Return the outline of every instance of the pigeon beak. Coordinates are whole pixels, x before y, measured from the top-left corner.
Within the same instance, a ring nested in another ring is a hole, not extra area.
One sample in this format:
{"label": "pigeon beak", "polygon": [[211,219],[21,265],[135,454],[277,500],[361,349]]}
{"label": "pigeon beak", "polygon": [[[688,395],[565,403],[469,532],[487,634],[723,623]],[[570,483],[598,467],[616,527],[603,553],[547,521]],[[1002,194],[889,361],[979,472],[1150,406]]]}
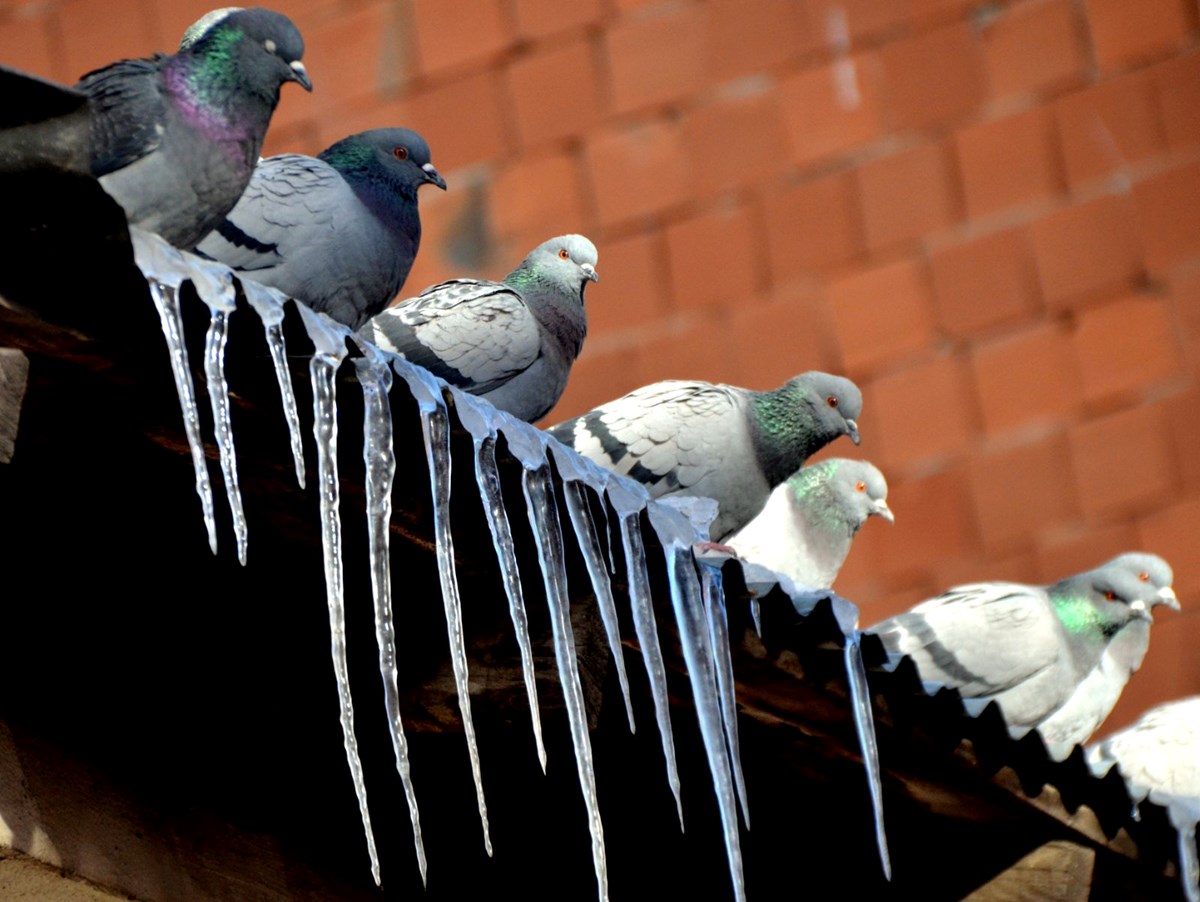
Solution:
{"label": "pigeon beak", "polygon": [[594,282],[599,282],[599,277],[592,264],[585,263],[580,265],[580,268],[583,272],[586,278]]}
{"label": "pigeon beak", "polygon": [[845,421],[848,435],[853,443],[857,446],[860,445],[861,441],[856,421],[852,419],[846,419]]}
{"label": "pigeon beak", "polygon": [[295,60],[289,64],[292,73],[290,79],[301,85],[306,91],[310,92],[314,89],[306,69],[301,61]]}
{"label": "pigeon beak", "polygon": [[432,163],[426,163],[421,168],[425,173],[426,181],[437,186],[443,190],[447,190],[447,185],[444,179],[433,165]]}
{"label": "pigeon beak", "polygon": [[1139,599],[1134,599],[1129,606],[1135,618],[1153,622],[1152,617],[1143,600]]}
{"label": "pigeon beak", "polygon": [[1166,606],[1177,612],[1181,610],[1180,603],[1176,594],[1171,587],[1162,587],[1150,601],[1151,607],[1161,604]]}
{"label": "pigeon beak", "polygon": [[894,524],[895,520],[894,514],[884,499],[877,499],[873,504],[872,509],[872,513],[880,516],[889,522]]}

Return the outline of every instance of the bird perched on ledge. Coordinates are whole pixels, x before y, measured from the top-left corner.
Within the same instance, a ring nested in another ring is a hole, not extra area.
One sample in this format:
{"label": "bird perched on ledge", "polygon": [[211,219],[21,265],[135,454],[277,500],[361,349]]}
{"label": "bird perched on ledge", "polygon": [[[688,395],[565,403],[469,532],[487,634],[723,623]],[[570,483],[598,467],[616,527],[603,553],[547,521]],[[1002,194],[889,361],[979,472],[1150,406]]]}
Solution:
{"label": "bird perched on ledge", "polygon": [[311,81],[301,61],[304,47],[300,33],[286,16],[264,8],[213,10],[187,29],[177,54],[120,61],[85,75],[75,87],[88,96],[92,173],[124,210],[129,223],[153,231],[178,247],[190,250],[232,209],[249,182],[283,83],[292,81],[311,91]]}
{"label": "bird perched on ledge", "polygon": [[420,135],[406,128],[382,128],[358,133],[338,141],[315,158],[297,154],[280,154],[260,161],[244,194],[226,218],[198,245],[198,252],[222,262],[251,279],[273,287],[355,330],[394,299],[406,280],[421,242],[421,225],[418,212],[418,188],[429,183],[445,190],[446,183],[432,163],[429,147]]}
{"label": "bird perched on ledge", "polygon": [[582,235],[563,235],[539,244],[502,282],[462,279],[443,282],[376,315],[358,333],[381,349],[398,353],[463,390],[487,399],[496,407],[531,423],[543,417],[558,402],[586,335],[584,292],[588,282],[598,282],[596,247]]}
{"label": "bird perched on ledge", "polygon": [[842,434],[859,444],[857,417],[861,414],[862,398],[858,387],[848,379],[820,372],[807,372],[770,391],[755,391],[734,386],[695,381],[664,381],[645,386],[550,429],[553,436],[606,468],[644,483],[652,497],[674,494],[710,497],[718,502],[718,513],[710,528],[710,537],[720,538],[748,523],[763,507],[772,488],[797,471],[808,457]]}

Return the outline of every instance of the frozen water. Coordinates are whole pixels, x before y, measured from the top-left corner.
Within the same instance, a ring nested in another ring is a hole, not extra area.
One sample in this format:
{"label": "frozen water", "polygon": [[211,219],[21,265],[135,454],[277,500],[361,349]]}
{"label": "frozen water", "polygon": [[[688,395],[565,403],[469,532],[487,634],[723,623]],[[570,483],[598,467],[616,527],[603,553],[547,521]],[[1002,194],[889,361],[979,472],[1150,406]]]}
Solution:
{"label": "frozen water", "polygon": [[745,784],[741,763],[735,692],[735,681],[729,643],[728,622],[724,599],[722,577],[719,568],[698,561],[697,566],[700,574],[703,599],[709,632],[710,645],[712,649],[722,718],[736,787],[744,821],[748,829],[750,825]]}
{"label": "frozen water", "polygon": [[861,654],[861,631],[855,628],[847,630],[844,645],[844,656],[853,715],[865,767],[872,804],[878,853],[885,877],[890,881],[892,876],[889,850],[884,819],[881,775],[873,716],[871,695]]}

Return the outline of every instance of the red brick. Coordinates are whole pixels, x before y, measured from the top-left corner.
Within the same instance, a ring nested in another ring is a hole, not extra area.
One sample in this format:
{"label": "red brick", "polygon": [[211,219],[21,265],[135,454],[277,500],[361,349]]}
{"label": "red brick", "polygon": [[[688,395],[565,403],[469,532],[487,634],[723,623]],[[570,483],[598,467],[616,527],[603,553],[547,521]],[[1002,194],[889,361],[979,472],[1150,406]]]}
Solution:
{"label": "red brick", "polygon": [[1195,449],[1200,448],[1200,388],[1193,387],[1189,391],[1166,400],[1162,404],[1170,430],[1183,491],[1188,495],[1200,495],[1200,456]]}
{"label": "red brick", "polygon": [[880,449],[877,459],[891,471],[908,472],[930,468],[940,462],[964,455],[976,430],[976,415],[970,381],[970,371],[965,362],[955,357],[943,356],[909,366],[876,379],[866,387],[865,410],[869,410],[876,426],[872,433],[872,449]]}
{"label": "red brick", "polygon": [[963,22],[888,44],[881,51],[893,122],[898,129],[923,128],[961,118],[984,100],[986,91],[981,48],[970,24]]}
{"label": "red brick", "polygon": [[716,80],[721,81],[763,71],[776,66],[796,56],[818,49],[824,42],[824,33],[820,21],[812,19],[806,5],[792,0],[710,0],[706,29],[706,55],[708,69]]}
{"label": "red brick", "polygon": [[1020,551],[998,557],[938,559],[933,569],[934,584],[927,593],[926,598],[941,593],[952,587],[983,581],[1011,581],[1025,583],[1035,583],[1036,559],[1032,551]]}
{"label": "red brick", "polygon": [[1010,553],[1014,550],[1033,547],[1037,537],[1076,517],[1078,513],[1070,471],[1069,447],[1064,436],[1057,435],[1035,443],[977,457],[970,462],[969,471],[979,529],[985,550],[992,555]]}
{"label": "red brick", "polygon": [[692,110],[685,120],[685,132],[692,161],[692,196],[704,198],[769,179],[787,163],[786,142],[777,95],[774,91],[721,97]]}
{"label": "red brick", "polygon": [[688,156],[681,125],[671,122],[650,122],[591,138],[585,150],[594,188],[594,201],[600,221],[605,226],[662,211],[687,199],[690,175],[687,163]]}
{"label": "red brick", "polygon": [[1071,418],[1079,408],[1081,389],[1068,335],[1058,327],[1044,322],[1008,337],[977,346],[972,353],[972,361],[985,434],[999,436],[1019,429],[1052,424]]}
{"label": "red brick", "polygon": [[298,153],[313,155],[328,144],[323,142],[314,121],[308,118],[296,119],[293,123],[280,125],[273,116],[271,125],[266,134],[260,156],[267,157],[285,153]]}
{"label": "red brick", "polygon": [[1098,64],[1103,69],[1117,68],[1178,46],[1187,39],[1195,23],[1183,0],[1140,0],[1136,3],[1129,3],[1124,0],[1084,0]]}
{"label": "red brick", "polygon": [[804,279],[825,268],[852,260],[863,253],[865,239],[851,173],[840,173],[796,185],[774,189],[764,199],[762,205],[773,279],[777,285]]}
{"label": "red brick", "polygon": [[857,169],[868,248],[873,252],[915,239],[946,226],[958,217],[959,206],[950,162],[944,147],[938,143],[927,143],[899,153],[863,164]]}
{"label": "red brick", "polygon": [[810,370],[830,371],[837,368],[832,349],[833,344],[832,327],[826,303],[814,287],[798,287],[776,295],[767,303],[735,305],[730,311],[730,340],[737,369],[737,384],[767,386],[779,385],[797,374]]}
{"label": "red brick", "polygon": [[1144,296],[1134,296],[1083,312],[1073,338],[1086,402],[1106,401],[1115,398],[1134,397],[1149,387],[1178,375],[1182,369],[1182,356],[1164,301]]}
{"label": "red brick", "polygon": [[913,22],[919,25],[942,22],[959,19],[968,8],[976,4],[976,0],[909,0],[910,16]]}
{"label": "red brick", "polygon": [[637,352],[631,348],[603,350],[586,341],[579,357],[574,364],[564,393],[558,403],[541,422],[549,426],[581,414],[599,405],[622,396],[640,385],[637,370]]}
{"label": "red brick", "polygon": [[1128,551],[1139,550],[1141,547],[1133,524],[1128,522],[1088,527],[1077,525],[1074,529],[1058,530],[1039,539],[1039,548],[1036,556],[1038,581],[1047,584],[1096,567],[1111,558]]}
{"label": "red brick", "polygon": [[589,341],[599,337],[645,329],[647,325],[665,317],[670,308],[667,278],[665,242],[660,233],[641,233],[617,240],[606,241],[598,248],[600,261],[597,268],[603,281],[588,289],[587,302],[589,325]]}
{"label": "red brick", "polygon": [[57,9],[62,45],[64,80],[72,83],[88,72],[122,59],[148,56],[155,51],[172,52],[176,49],[179,35],[170,46],[156,46],[153,24],[153,6],[145,0],[114,0],[110,3],[96,3],[89,0],[66,0]]}
{"label": "red brick", "polygon": [[1166,284],[1176,323],[1186,337],[1200,337],[1200,269],[1189,267],[1169,274]]}
{"label": "red brick", "polygon": [[503,155],[509,145],[505,124],[504,106],[499,81],[488,72],[471,75],[409,97],[406,105],[410,112],[408,125],[423,135],[437,154],[440,169],[445,172],[473,162]]}
{"label": "red brick", "polygon": [[[672,329],[640,344],[637,371],[638,386],[666,379],[691,379],[715,382],[735,383],[739,373],[728,339],[728,323],[726,318],[718,314],[710,314],[675,323]],[[773,386],[749,386],[763,389]]]}
{"label": "red brick", "polygon": [[312,77],[314,88],[313,94],[300,99],[309,101],[301,105],[289,99],[293,107],[306,107],[325,120],[335,119],[351,100],[373,98],[385,86],[401,81],[404,73],[389,73],[384,66],[384,48],[388,45],[390,30],[397,27],[388,6],[383,3],[373,3],[351,13],[338,14],[305,31],[305,64]]}
{"label": "red brick", "polygon": [[1062,98],[1055,107],[1067,178],[1072,187],[1118,172],[1159,155],[1165,149],[1165,138],[1157,115],[1153,86],[1148,72],[1142,71],[1104,82]]}
{"label": "red brick", "polygon": [[1031,92],[1056,90],[1081,80],[1087,70],[1088,60],[1083,25],[1072,0],[1050,0],[1046,2],[1021,3],[1009,6],[988,26],[983,35],[985,60],[993,97],[1003,97]]}
{"label": "red brick", "polygon": [[1200,256],[1200,164],[1191,163],[1157,175],[1133,186],[1138,233],[1145,251],[1146,263],[1151,272],[1159,272],[1174,265]]}
{"label": "red brick", "polygon": [[955,135],[955,146],[962,175],[968,217],[975,219],[1022,204],[1060,195],[1063,190],[1062,166],[1059,160],[1054,118],[1046,108],[1035,108],[1027,112],[963,129]]}
{"label": "red brick", "polygon": [[935,251],[931,257],[931,269],[939,322],[944,330],[957,337],[965,337],[996,326],[1030,317],[1041,308],[1035,269],[1025,230],[1019,228],[988,235]]}
{"label": "red brick", "polygon": [[489,243],[481,255],[476,247],[471,248],[473,257],[487,256],[486,260],[464,263],[462,249],[465,235],[486,234],[486,207],[483,188],[478,185],[456,185],[451,181],[451,191],[424,190],[420,192],[420,210],[422,225],[421,245],[407,280],[400,293],[401,300],[413,297],[428,287],[450,278],[499,278],[513,269],[533,246],[497,249]]}
{"label": "red brick", "polygon": [[[1196,541],[1200,533],[1200,498],[1190,498],[1149,514],[1138,524],[1138,533],[1143,547],[1163,557],[1172,565],[1175,577],[1173,585],[1181,597],[1192,602],[1200,601],[1200,557],[1196,553]],[[1194,609],[1190,614],[1195,617]]]}
{"label": "red brick", "polygon": [[598,21],[605,13],[603,0],[574,0],[570,3],[563,3],[559,0],[515,0],[514,10],[518,32],[524,38],[537,39],[569,29],[582,27]]}
{"label": "red brick", "polygon": [[1043,295],[1051,307],[1061,308],[1107,290],[1114,291],[1129,287],[1140,278],[1143,270],[1129,204],[1123,197],[1107,196],[1078,206],[1059,210],[1036,221],[1030,227]]}
{"label": "red brick", "polygon": [[826,38],[829,44],[836,48],[848,46],[851,40],[857,42],[863,38],[895,31],[908,21],[910,12],[903,3],[874,0],[810,0],[811,16]]}
{"label": "red brick", "polygon": [[625,112],[678,100],[702,86],[707,75],[704,64],[705,8],[695,5],[675,6],[615,25],[606,34],[606,45],[610,68],[612,105],[615,112]]}
{"label": "red brick", "polygon": [[761,287],[757,275],[760,271],[755,250],[757,241],[747,209],[740,206],[732,209],[723,208],[672,224],[666,228],[667,255],[674,299],[674,310],[683,311],[724,306],[732,307],[742,304]]}
{"label": "red brick", "polygon": [[599,76],[594,52],[590,40],[585,39],[557,45],[516,61],[509,66],[508,77],[518,135],[522,144],[528,147],[544,141],[559,139],[583,133],[598,121],[600,115]]}
{"label": "red brick", "polygon": [[784,121],[790,141],[791,160],[804,164],[840,154],[882,135],[884,126],[879,61],[874,53],[853,55],[833,63],[820,65],[802,70],[782,80],[778,88]]}
{"label": "red brick", "polygon": [[6,66],[46,78],[74,82],[83,72],[66,72],[51,46],[49,17],[44,10],[36,9],[0,14],[0,57]]}
{"label": "red brick", "polygon": [[412,0],[411,9],[416,35],[415,40],[421,71],[428,74],[481,61],[498,54],[509,45],[511,39],[505,8],[507,4],[499,0]]}
{"label": "red brick", "polygon": [[876,370],[892,362],[912,355],[932,345],[935,338],[932,294],[924,269],[918,261],[905,259],[878,267],[859,271],[831,282],[828,289],[843,367],[854,377]]}
{"label": "red brick", "polygon": [[1073,466],[1081,508],[1089,521],[1118,518],[1149,511],[1171,494],[1178,483],[1168,427],[1161,408],[1141,406],[1076,425],[1070,432]]}
{"label": "red brick", "polygon": [[1159,111],[1165,130],[1167,142],[1170,147],[1180,149],[1190,149],[1200,145],[1200,52],[1192,51],[1156,65],[1150,71],[1158,102]]}
{"label": "red brick", "polygon": [[1151,708],[1187,695],[1200,694],[1200,656],[1194,653],[1200,642],[1200,617],[1192,606],[1196,602],[1194,597],[1183,599],[1184,611],[1181,615],[1158,608],[1154,618],[1160,625],[1154,627],[1150,650],[1139,669],[1125,689],[1113,710],[1093,740],[1105,737],[1114,731],[1131,725]]}
{"label": "red brick", "polygon": [[498,174],[492,187],[489,208],[493,224],[500,238],[516,238],[520,244],[533,246],[558,234],[587,231],[588,219],[585,215],[579,162],[572,154],[556,154],[548,157],[518,157],[514,164]]}

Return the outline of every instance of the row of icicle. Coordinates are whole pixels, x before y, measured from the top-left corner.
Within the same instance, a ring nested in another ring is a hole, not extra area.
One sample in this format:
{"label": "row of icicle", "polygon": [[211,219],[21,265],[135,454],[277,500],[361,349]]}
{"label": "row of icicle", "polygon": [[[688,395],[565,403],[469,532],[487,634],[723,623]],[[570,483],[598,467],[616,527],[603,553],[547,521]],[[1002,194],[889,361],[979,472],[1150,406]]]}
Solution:
{"label": "row of icicle", "polygon": [[[632,618],[651,689],[669,782],[683,829],[682,805],[664,670],[639,519],[645,510],[664,550],[672,603],[721,817],[735,899],[745,899],[737,816],[738,801],[748,829],[749,817],[740,756],[727,620],[719,570],[697,562],[690,551],[699,529],[676,507],[650,501],[642,485],[605,471],[532,426],[446,384],[422,368],[374,347],[323,315],[296,304],[315,349],[310,363],[324,561],[333,661],[347,759],[359,805],[375,883],[380,884],[380,872],[356,738],[347,669],[337,446],[336,373],[348,355],[347,339],[361,350],[353,362],[364,400],[364,454],[371,573],[380,668],[396,764],[407,798],[422,881],[426,881],[426,859],[399,703],[389,549],[392,486],[396,467],[389,395],[394,374],[401,377],[418,403],[429,469],[437,560],[457,694],[471,762],[485,849],[493,854],[467,681],[467,663],[450,519],[450,420],[444,393],[451,394],[460,424],[473,438],[475,475],[499,566],[519,649],[537,753],[544,773],[546,762],[521,581],[494,451],[500,434],[523,468],[522,485],[548,603],[556,658],[588,820],[599,899],[608,899],[606,860],[591,748],[572,632],[562,531],[550,461],[553,456],[571,526],[581,549],[619,679],[631,731],[635,728],[610,576],[615,569],[611,549],[606,553],[591,512],[589,490],[616,515],[624,557]],[[147,280],[161,319],[181,406],[210,547],[217,550],[213,495],[203,448],[195,391],[182,330],[177,292],[189,280],[210,311],[204,366],[226,494],[233,518],[239,562],[245,565],[248,539],[238,480],[223,354],[231,315],[236,309],[236,284],[229,268],[181,252],[154,235],[132,229],[135,260]],[[846,636],[845,655],[855,721],[868,773],[881,861],[890,878],[874,730],[853,605],[836,608]],[[306,486],[299,418],[282,336],[285,295],[243,279],[242,292],[262,321],[277,376],[299,485]]]}

